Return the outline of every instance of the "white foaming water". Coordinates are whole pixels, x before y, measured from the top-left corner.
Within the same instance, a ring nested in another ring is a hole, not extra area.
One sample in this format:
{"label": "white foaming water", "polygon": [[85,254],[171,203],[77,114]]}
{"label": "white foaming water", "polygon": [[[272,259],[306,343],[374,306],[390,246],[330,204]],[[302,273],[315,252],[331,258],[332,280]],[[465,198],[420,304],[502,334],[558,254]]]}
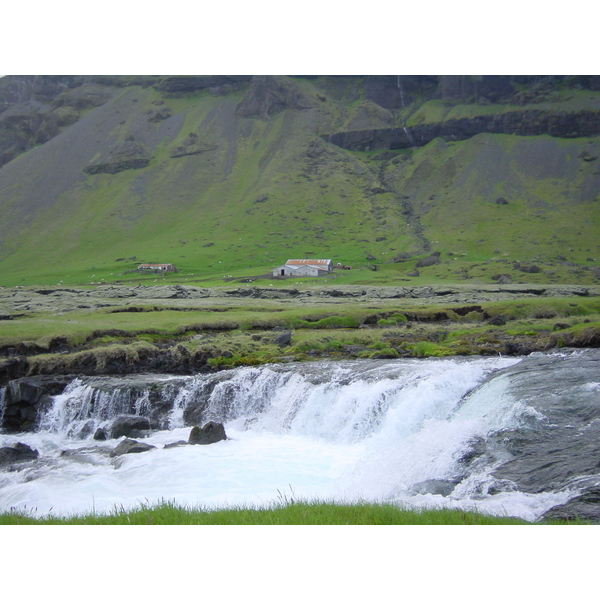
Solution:
{"label": "white foaming water", "polygon": [[[65,514],[110,511],[168,499],[187,506],[213,507],[262,506],[288,498],[344,501],[392,501],[416,507],[459,507],[534,520],[549,508],[568,499],[568,494],[524,494],[507,488],[490,495],[492,465],[472,469],[466,477],[459,460],[473,440],[512,425],[532,411],[509,397],[506,379],[500,376],[477,388],[491,373],[517,363],[520,359],[484,358],[467,360],[439,359],[416,361],[367,361],[245,368],[223,375],[211,389],[204,420],[223,420],[229,440],[206,446],[185,446],[163,449],[164,444],[187,439],[190,429],[183,427],[183,411],[208,378],[192,376],[177,393],[169,420],[172,429],[154,433],[143,441],[156,446],[158,450],[112,458],[98,448],[113,449],[119,441],[98,442],[68,438],[76,424],[92,416],[96,426],[113,413],[121,398],[116,394],[96,395],[92,409],[90,388],[74,382],[56,401],[40,432],[3,436],[3,446],[21,441],[40,451],[40,459],[15,471],[0,472],[0,510],[31,509],[39,513]],[[452,480],[460,481],[449,495],[416,491],[411,488],[429,480]],[[135,412],[145,415],[149,408],[142,400]],[[65,456],[62,450],[96,448]]]}

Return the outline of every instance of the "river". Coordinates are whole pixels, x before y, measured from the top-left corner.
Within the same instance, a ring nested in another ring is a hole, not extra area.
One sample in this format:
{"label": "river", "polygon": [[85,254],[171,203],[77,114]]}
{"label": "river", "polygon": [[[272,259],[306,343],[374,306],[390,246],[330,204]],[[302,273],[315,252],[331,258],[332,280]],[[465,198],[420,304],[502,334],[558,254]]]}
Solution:
{"label": "river", "polygon": [[[92,434],[120,413],[151,415],[157,398],[145,392],[132,393],[134,378],[84,378],[74,380],[43,415],[37,432],[0,434],[0,447],[22,442],[39,451],[39,459],[0,470],[0,511],[19,509],[36,515],[104,512],[167,500],[191,507],[265,506],[289,499],[392,502],[409,507],[453,507],[537,521],[548,511],[600,483],[600,350],[585,350],[534,354],[527,357],[468,357],[416,360],[376,360],[275,364],[186,377],[148,376],[146,380],[159,385],[164,407],[159,427],[142,440],[157,449],[112,458],[108,453],[120,440],[95,441]],[[201,406],[202,421],[223,421],[229,439],[210,445],[185,445],[164,449],[165,444],[188,439],[191,407]]]}

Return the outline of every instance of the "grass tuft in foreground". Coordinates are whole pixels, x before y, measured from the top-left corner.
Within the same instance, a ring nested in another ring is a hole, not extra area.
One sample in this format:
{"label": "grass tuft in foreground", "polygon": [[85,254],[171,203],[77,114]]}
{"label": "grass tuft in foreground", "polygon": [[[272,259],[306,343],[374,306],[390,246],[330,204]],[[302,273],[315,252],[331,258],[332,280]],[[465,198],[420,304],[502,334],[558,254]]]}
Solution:
{"label": "grass tuft in foreground", "polygon": [[154,506],[146,505],[130,510],[116,508],[107,515],[90,514],[60,518],[48,516],[37,518],[26,511],[13,511],[0,515],[0,525],[228,525],[524,525],[528,522],[515,518],[491,516],[454,509],[422,510],[403,509],[391,504],[357,503],[344,505],[335,503],[303,501],[288,501],[265,508],[251,508],[243,507],[213,510],[183,507],[171,502],[164,502]]}

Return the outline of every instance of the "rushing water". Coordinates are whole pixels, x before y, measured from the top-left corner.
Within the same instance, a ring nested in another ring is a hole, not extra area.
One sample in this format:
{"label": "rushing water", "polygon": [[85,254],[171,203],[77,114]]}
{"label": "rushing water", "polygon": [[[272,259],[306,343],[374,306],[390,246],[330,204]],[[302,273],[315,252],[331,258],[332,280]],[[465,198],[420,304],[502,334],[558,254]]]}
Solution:
{"label": "rushing water", "polygon": [[[43,417],[38,432],[1,435],[2,447],[21,441],[40,451],[38,460],[0,471],[0,512],[14,508],[57,514],[109,510],[170,499],[187,506],[260,506],[286,499],[304,499],[389,501],[415,507],[457,507],[535,520],[552,507],[573,498],[580,488],[600,483],[596,459],[590,459],[600,428],[600,352],[590,350],[517,358],[469,358],[410,360],[326,362],[262,366],[191,377],[154,377],[169,408],[158,429],[142,440],[157,447],[154,451],[111,458],[108,453],[120,440],[94,441],[93,432],[121,413],[152,416],[157,394],[129,384],[127,378],[74,380]],[[202,419],[223,421],[229,440],[206,446],[187,445],[163,450],[165,444],[188,438],[190,427],[184,421],[185,410],[202,401]]]}

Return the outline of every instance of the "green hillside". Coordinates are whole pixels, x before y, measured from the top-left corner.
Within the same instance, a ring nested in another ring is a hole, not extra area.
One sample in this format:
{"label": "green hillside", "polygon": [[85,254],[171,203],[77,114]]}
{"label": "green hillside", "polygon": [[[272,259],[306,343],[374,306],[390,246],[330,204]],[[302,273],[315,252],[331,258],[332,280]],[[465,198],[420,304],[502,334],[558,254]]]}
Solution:
{"label": "green hillside", "polygon": [[[593,283],[599,281],[600,139],[596,134],[515,135],[482,132],[454,142],[439,136],[418,147],[357,150],[328,141],[333,133],[390,130],[423,123],[506,113],[529,86],[539,92],[519,110],[533,106],[552,113],[583,111],[592,122],[600,107],[600,93],[572,82],[516,83],[503,101],[481,103],[470,98],[433,99],[440,88],[431,77],[406,81],[407,92],[401,94],[393,78],[256,77],[201,82],[202,78],[82,78],[43,102],[34,93],[0,112],[0,146],[7,158],[0,170],[0,285],[82,284],[119,281],[153,283],[156,277],[132,273],[141,262],[174,263],[179,273],[166,275],[166,280],[212,285],[226,280],[264,275],[289,258],[331,258],[354,268],[336,274],[338,283],[384,283],[447,281],[473,278],[490,283],[495,275],[508,274],[512,281]],[[418,259],[438,251],[440,263],[414,270]],[[514,261],[538,266],[538,272],[516,271]]]}

